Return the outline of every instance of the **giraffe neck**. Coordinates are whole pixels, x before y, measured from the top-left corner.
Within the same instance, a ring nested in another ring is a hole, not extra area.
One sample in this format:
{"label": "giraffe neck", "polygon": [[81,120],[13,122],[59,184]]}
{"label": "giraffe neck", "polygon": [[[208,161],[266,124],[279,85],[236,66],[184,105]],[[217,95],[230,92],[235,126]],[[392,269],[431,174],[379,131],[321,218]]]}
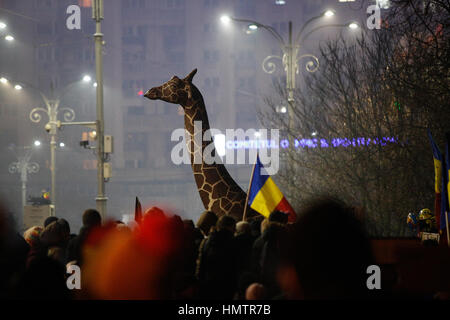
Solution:
{"label": "giraffe neck", "polygon": [[[210,129],[208,118],[203,98],[200,92],[193,85],[193,99],[189,99],[187,103],[183,106],[185,113],[185,128],[189,136],[187,142],[188,151],[190,154],[192,168],[200,197],[206,210],[212,211],[219,216],[231,214],[238,220],[241,219],[244,210],[246,195],[234,180],[220,160],[211,164],[203,162],[203,154],[209,154],[214,157],[216,151],[210,145],[214,141],[203,141],[202,137],[206,131]],[[195,130],[195,121],[201,122],[201,130]]]}
{"label": "giraffe neck", "polygon": [[[195,172],[198,166],[194,166],[194,157],[197,157],[197,159],[202,159],[203,155],[205,150],[209,144],[214,143],[211,141],[203,141],[203,137],[206,131],[210,129],[208,117],[204,101],[200,94],[195,100],[191,100],[186,103],[186,105],[183,105],[185,113],[184,118],[185,124],[185,128],[188,132],[191,144],[190,147],[188,144],[188,150],[191,159],[191,163],[193,167]],[[194,149],[194,145],[198,141],[201,145],[200,149],[198,145]],[[201,126],[201,131],[199,126],[199,125]],[[197,128],[194,126],[197,125]],[[189,139],[187,142],[189,143]]]}

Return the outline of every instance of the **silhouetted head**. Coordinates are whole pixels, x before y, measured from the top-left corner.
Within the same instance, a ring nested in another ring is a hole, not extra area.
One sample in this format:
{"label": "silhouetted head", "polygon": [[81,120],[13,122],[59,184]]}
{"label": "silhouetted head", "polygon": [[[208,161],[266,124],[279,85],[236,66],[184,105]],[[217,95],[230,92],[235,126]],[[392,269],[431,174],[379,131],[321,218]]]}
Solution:
{"label": "silhouetted head", "polygon": [[49,216],[51,217],[47,217],[44,222],[44,228],[46,227],[53,222],[57,221],[58,219],[58,218],[54,216]]}
{"label": "silhouetted head", "polygon": [[83,226],[90,228],[91,227],[96,227],[101,225],[101,216],[97,210],[93,209],[87,209],[83,214],[82,218]]}
{"label": "silhouetted head", "polygon": [[287,224],[289,215],[283,212],[279,211],[273,211],[269,216],[269,221],[272,222],[278,222],[283,224]]}
{"label": "silhouetted head", "polygon": [[197,227],[202,231],[204,235],[208,235],[211,228],[212,227],[217,223],[218,218],[216,214],[214,212],[210,211],[204,211],[201,215],[197,223]]}
{"label": "silhouetted head", "polygon": [[221,231],[222,230],[227,230],[233,234],[234,234],[236,226],[236,221],[232,216],[226,215],[222,215],[224,216],[220,217],[216,224],[216,226],[217,230]]}
{"label": "silhouetted head", "polygon": [[280,283],[286,293],[295,293],[291,297],[311,299],[327,299],[364,298],[368,293],[366,285],[367,276],[366,271],[367,267],[373,263],[371,246],[360,222],[354,216],[350,207],[340,200],[332,198],[318,198],[313,200],[300,211],[299,219],[292,227],[285,245],[283,247],[286,266],[280,273]]}
{"label": "silhouetted head", "polygon": [[176,76],[174,76],[167,82],[162,85],[148,90],[144,95],[147,98],[151,100],[160,100],[171,103],[176,104],[185,105],[188,100],[192,99],[193,93],[193,89],[192,80],[198,69],[194,69],[191,73],[189,73],[186,77],[182,79]]}

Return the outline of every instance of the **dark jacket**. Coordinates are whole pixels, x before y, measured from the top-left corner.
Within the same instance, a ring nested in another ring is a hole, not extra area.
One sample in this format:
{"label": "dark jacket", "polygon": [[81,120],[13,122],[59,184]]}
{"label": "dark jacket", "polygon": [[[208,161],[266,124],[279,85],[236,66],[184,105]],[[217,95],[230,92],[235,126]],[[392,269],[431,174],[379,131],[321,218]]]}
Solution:
{"label": "dark jacket", "polygon": [[238,274],[240,274],[247,271],[251,271],[252,255],[252,249],[254,241],[254,237],[248,233],[244,233],[242,234],[236,235],[234,240],[236,249],[236,266]]}
{"label": "dark jacket", "polygon": [[278,294],[278,287],[276,279],[276,274],[278,267],[278,263],[280,260],[281,246],[283,241],[283,237],[286,235],[286,228],[282,225],[273,223],[269,225],[262,235],[254,242],[252,257],[253,269],[259,276],[261,282],[268,288],[271,295]]}
{"label": "dark jacket", "polygon": [[77,261],[77,265],[81,266],[82,262],[82,250],[84,243],[86,240],[92,228],[85,227],[83,226],[80,230],[79,234],[75,237],[70,240],[67,247],[67,255],[66,262]]}
{"label": "dark jacket", "polygon": [[197,271],[197,276],[200,282],[201,288],[201,297],[207,299],[231,299],[236,289],[237,282],[236,277],[236,261],[235,242],[232,233],[227,230],[213,231],[208,238],[204,239],[200,247]]}

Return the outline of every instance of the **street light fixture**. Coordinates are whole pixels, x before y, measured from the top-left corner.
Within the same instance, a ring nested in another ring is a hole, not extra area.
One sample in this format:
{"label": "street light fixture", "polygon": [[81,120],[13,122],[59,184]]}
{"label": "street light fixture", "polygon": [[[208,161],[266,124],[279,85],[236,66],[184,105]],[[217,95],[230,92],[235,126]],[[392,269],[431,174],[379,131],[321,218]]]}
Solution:
{"label": "street light fixture", "polygon": [[7,25],[5,23],[1,22],[0,23],[0,29],[5,29]]}
{"label": "street light fixture", "polygon": [[0,77],[0,82],[3,84],[7,84],[8,82],[8,80],[6,78],[2,77],[1,79]]}
{"label": "street light fixture", "polygon": [[[30,161],[33,151],[31,146],[24,147],[12,147],[10,148],[14,153],[17,159],[18,160],[9,164],[8,170],[11,174],[18,173],[20,174],[20,178],[22,185],[22,218],[24,215],[24,210],[26,203],[26,199],[28,174],[37,173],[40,169],[39,165],[35,162]],[[39,146],[41,142],[35,140],[34,145]],[[24,151],[19,154],[17,153],[17,149],[21,149]],[[22,226],[20,223],[20,229]],[[39,144],[35,143],[39,142]]]}
{"label": "street light fixture", "polygon": [[14,86],[14,89],[18,91],[22,90],[24,88],[20,85],[18,84]]}
{"label": "street light fixture", "polygon": [[231,21],[232,20],[230,16],[226,15],[222,15],[220,19],[222,23],[227,24],[229,24]]}
{"label": "street light fixture", "polygon": [[10,35],[6,35],[8,36],[5,36],[5,40],[9,41],[13,41],[14,39],[14,37]]}
{"label": "street light fixture", "polygon": [[85,75],[83,78],[83,81],[88,83],[91,82],[92,79],[91,78],[89,75]]}
{"label": "street light fixture", "polygon": [[299,61],[303,59],[309,59],[305,65],[305,70],[311,73],[318,71],[319,65],[319,60],[315,55],[309,54],[299,55],[300,47],[311,34],[322,28],[335,27],[349,27],[355,30],[356,22],[349,25],[341,24],[332,24],[324,25],[314,28],[304,35],[307,27],[314,21],[325,17],[328,18],[335,15],[334,10],[326,10],[321,14],[310,19],[302,26],[295,39],[293,38],[292,25],[292,21],[289,21],[289,34],[287,42],[273,27],[251,20],[236,18],[225,15],[220,18],[222,23],[227,24],[233,21],[249,24],[248,31],[254,31],[260,28],[264,29],[270,33],[278,42],[283,53],[282,56],[270,55],[263,60],[262,65],[264,72],[271,74],[275,72],[276,66],[272,60],[277,59],[281,60],[286,76],[286,80],[287,98],[289,106],[288,110],[289,118],[289,129],[293,129],[293,121],[294,115],[293,111],[294,95],[296,76],[299,72]]}
{"label": "street light fixture", "polygon": [[[59,107],[61,99],[68,90],[71,87],[80,81],[75,81],[64,88],[63,93],[57,98],[50,99],[43,93],[39,90],[31,86],[29,87],[39,92],[45,104],[45,108],[37,107],[31,110],[29,117],[32,122],[38,123],[41,121],[42,117],[41,113],[47,114],[49,120],[44,129],[50,134],[50,160],[51,182],[51,202],[54,207],[53,214],[56,212],[56,151],[57,143],[56,141],[57,131],[62,125],[60,120],[58,120],[58,115],[61,110],[63,113],[63,118],[65,122],[72,122],[75,118],[75,113],[73,109],[67,107],[61,108]],[[51,92],[53,97],[53,86]]]}
{"label": "street light fixture", "polygon": [[39,147],[41,144],[42,143],[38,140],[35,140],[34,142],[34,146]]}
{"label": "street light fixture", "polygon": [[348,27],[353,30],[358,29],[359,27],[359,25],[355,22],[353,22],[349,24]]}

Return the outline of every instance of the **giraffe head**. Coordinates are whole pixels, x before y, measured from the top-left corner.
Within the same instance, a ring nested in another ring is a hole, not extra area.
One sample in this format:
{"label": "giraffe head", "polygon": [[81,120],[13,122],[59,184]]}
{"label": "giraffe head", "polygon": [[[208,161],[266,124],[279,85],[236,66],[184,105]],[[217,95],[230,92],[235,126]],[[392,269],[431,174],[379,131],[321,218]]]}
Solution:
{"label": "giraffe head", "polygon": [[162,85],[148,90],[144,95],[147,98],[153,100],[163,100],[163,101],[175,104],[185,105],[187,101],[193,97],[193,91],[194,87],[192,83],[192,80],[198,69],[194,69],[192,72],[187,75],[184,79],[174,76],[168,81]]}

